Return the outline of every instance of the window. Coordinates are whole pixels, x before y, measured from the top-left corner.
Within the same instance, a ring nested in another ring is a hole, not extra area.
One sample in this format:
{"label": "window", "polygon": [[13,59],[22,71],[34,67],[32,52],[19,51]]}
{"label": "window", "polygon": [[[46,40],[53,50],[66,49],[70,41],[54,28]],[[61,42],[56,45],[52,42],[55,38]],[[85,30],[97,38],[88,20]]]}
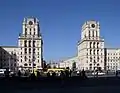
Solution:
{"label": "window", "polygon": [[38,62],[39,64],[39,59]]}
{"label": "window", "polygon": [[31,41],[29,41],[29,47],[31,47]]}
{"label": "window", "polygon": [[90,56],[92,51],[90,48]]}
{"label": "window", "polygon": [[35,27],[34,30],[35,32]]}
{"label": "window", "polygon": [[95,54],[95,49],[94,51],[94,56]]}
{"label": "window", "polygon": [[31,64],[28,65],[31,66]]}
{"label": "window", "polygon": [[39,56],[39,51],[38,54]]}
{"label": "window", "polygon": [[27,63],[25,63],[24,66],[27,66]]}
{"label": "window", "polygon": [[32,64],[35,66],[36,66],[36,64]]}
{"label": "window", "polygon": [[35,53],[35,49],[33,49],[33,53]]}
{"label": "window", "polygon": [[90,42],[90,47],[91,49],[92,42]]}
{"label": "window", "polygon": [[97,54],[99,54],[99,50],[97,50]]}
{"label": "window", "polygon": [[96,64],[96,61],[94,59],[94,64]]}
{"label": "window", "polygon": [[16,63],[14,63],[14,66],[16,66]]}
{"label": "window", "polygon": [[99,62],[99,57],[97,57],[97,61]]}
{"label": "window", "polygon": [[93,38],[94,36],[94,30],[91,32],[93,32],[92,35]]}
{"label": "window", "polygon": [[24,44],[24,46],[27,47],[27,41],[25,39]]}
{"label": "window", "polygon": [[31,54],[31,48],[29,48],[29,54]]}
{"label": "window", "polygon": [[35,36],[35,32],[34,30],[34,34]]}
{"label": "window", "polygon": [[30,30],[31,32],[31,27]]}
{"label": "window", "polygon": [[27,48],[25,48],[24,52],[25,50],[25,54],[27,54]]}
{"label": "window", "polygon": [[92,57],[90,57],[90,62],[92,62]]}
{"label": "window", "polygon": [[98,37],[97,32],[96,30],[96,37]]}
{"label": "window", "polygon": [[31,32],[30,30],[30,34],[31,36]]}
{"label": "window", "polygon": [[89,66],[92,66],[92,64],[89,64]]}
{"label": "window", "polygon": [[33,41],[33,47],[35,47],[35,41]]}
{"label": "window", "polygon": [[95,41],[93,44],[93,48],[95,48]]}
{"label": "window", "polygon": [[99,66],[99,63],[96,65]]}
{"label": "window", "polygon": [[90,37],[90,30],[89,32],[89,39]]}
{"label": "window", "polygon": [[97,48],[99,48],[99,42],[97,42]]}
{"label": "window", "polygon": [[27,58],[26,55],[24,59],[25,59],[26,62]]}
{"label": "window", "polygon": [[27,35],[27,28],[25,28],[25,35]]}
{"label": "window", "polygon": [[88,60],[86,60],[86,63],[88,63]]}
{"label": "window", "polygon": [[22,63],[22,58],[21,61]]}

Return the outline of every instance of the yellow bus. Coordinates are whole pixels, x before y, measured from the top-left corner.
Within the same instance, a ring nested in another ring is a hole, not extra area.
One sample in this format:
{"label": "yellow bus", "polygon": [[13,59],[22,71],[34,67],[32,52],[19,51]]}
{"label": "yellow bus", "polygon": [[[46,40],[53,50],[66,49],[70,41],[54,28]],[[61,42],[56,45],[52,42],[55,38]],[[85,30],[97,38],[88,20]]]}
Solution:
{"label": "yellow bus", "polygon": [[48,69],[47,72],[49,72],[54,71],[52,72],[61,71],[65,71],[65,69],[58,68],[60,69],[54,68],[50,68],[52,69]]}

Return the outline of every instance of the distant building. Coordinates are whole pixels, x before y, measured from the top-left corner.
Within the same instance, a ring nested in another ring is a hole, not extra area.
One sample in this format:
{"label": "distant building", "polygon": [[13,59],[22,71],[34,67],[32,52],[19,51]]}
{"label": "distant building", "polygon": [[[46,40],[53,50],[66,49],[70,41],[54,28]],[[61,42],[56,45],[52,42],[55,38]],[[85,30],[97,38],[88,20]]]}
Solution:
{"label": "distant building", "polygon": [[3,46],[1,47],[0,48],[0,68],[6,69],[7,68],[11,69],[9,70],[15,70],[13,71],[17,70],[18,56],[18,47],[14,46]]}
{"label": "distant building", "polygon": [[120,70],[120,48],[105,48],[105,54],[106,68],[108,70]]}

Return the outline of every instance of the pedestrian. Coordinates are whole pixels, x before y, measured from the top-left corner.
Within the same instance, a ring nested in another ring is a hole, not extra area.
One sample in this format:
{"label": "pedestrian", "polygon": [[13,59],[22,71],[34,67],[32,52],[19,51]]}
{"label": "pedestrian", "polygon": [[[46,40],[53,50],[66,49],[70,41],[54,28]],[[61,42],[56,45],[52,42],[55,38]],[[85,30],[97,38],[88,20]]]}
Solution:
{"label": "pedestrian", "polygon": [[19,69],[18,73],[18,77],[21,77],[21,71]]}

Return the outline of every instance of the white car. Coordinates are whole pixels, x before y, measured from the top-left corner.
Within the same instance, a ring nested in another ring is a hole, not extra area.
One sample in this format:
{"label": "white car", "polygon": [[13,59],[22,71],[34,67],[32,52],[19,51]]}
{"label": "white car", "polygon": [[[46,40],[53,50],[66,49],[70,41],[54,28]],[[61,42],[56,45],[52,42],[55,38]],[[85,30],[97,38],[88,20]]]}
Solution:
{"label": "white car", "polygon": [[7,70],[3,69],[0,69],[0,76],[5,76],[5,73],[3,73]]}
{"label": "white car", "polygon": [[[98,75],[104,75],[106,74],[102,72],[98,72]],[[93,72],[92,75],[97,75],[97,72]]]}

